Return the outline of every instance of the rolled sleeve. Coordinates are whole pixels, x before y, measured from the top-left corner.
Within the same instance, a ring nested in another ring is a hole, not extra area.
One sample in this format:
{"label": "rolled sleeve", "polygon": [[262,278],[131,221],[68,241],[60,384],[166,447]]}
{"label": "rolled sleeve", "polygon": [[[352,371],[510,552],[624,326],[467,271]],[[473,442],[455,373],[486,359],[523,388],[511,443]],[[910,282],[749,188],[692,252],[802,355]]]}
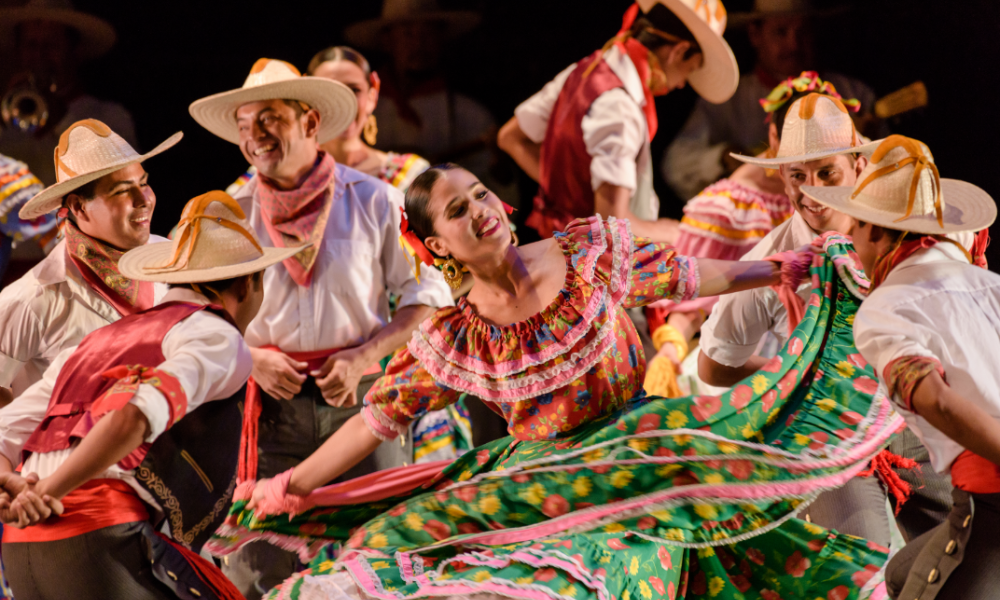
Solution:
{"label": "rolled sleeve", "polygon": [[773,326],[774,321],[773,316],[768,309],[765,293],[771,290],[750,290],[724,296],[715,307],[709,319],[702,327],[700,345],[703,353],[717,363],[733,368],[742,367],[754,354],[761,340]]}
{"label": "rolled sleeve", "polygon": [[388,289],[400,297],[398,306],[424,305],[436,308],[451,306],[453,302],[450,290],[441,273],[433,267],[421,264],[419,283],[398,242],[401,218],[399,209],[403,204],[403,194],[392,187],[388,193],[388,210],[384,217],[385,228],[382,235],[383,243],[380,258]]}
{"label": "rolled sleeve", "polygon": [[544,140],[548,125],[549,118],[560,93],[567,78],[576,66],[574,63],[562,71],[539,91],[517,106],[514,112],[519,127],[526,136],[535,143],[541,144]]}
{"label": "rolled sleeve", "polygon": [[581,123],[585,145],[592,160],[590,166],[592,185],[595,191],[603,182],[635,191],[637,187],[637,158],[642,148],[647,129],[645,119],[641,109],[624,89],[616,88],[604,93],[596,99]]}

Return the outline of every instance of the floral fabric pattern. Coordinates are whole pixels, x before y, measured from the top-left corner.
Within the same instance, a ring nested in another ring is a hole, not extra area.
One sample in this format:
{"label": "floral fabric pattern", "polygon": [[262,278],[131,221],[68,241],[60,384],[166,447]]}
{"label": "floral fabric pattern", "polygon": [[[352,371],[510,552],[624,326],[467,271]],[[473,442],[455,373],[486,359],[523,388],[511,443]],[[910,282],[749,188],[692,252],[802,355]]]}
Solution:
{"label": "floral fabric pattern", "polygon": [[293,576],[268,597],[302,598],[315,578],[346,572],[365,595],[386,600],[491,592],[518,598],[636,600],[691,598],[845,599],[866,597],[878,581],[887,549],[795,519],[794,514],[823,490],[838,487],[857,474],[884,447],[901,422],[884,398],[876,397],[875,375],[853,347],[852,325],[865,281],[854,269],[846,239],[829,235],[824,241],[828,257],[819,257],[812,269],[814,289],[804,318],[783,350],[760,371],[723,395],[665,399],[637,395],[614,410],[552,439],[507,437],[468,452],[420,489],[398,497],[362,505],[320,506],[296,515],[256,515],[239,500],[208,547],[221,555],[258,538],[295,550],[312,563],[309,571]]}

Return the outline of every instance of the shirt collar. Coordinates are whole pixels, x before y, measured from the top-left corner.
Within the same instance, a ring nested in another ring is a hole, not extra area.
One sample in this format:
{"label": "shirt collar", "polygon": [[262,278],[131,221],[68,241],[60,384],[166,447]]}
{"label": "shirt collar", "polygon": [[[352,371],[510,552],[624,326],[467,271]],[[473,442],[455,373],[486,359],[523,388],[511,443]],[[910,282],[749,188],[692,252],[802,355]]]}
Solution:
{"label": "shirt collar", "polygon": [[929,248],[919,250],[896,266],[889,274],[886,278],[885,285],[889,284],[894,276],[910,268],[934,263],[957,262],[964,264],[969,264],[968,260],[962,251],[953,244],[948,242],[941,242]]}
{"label": "shirt collar", "polygon": [[642,82],[634,64],[627,54],[621,52],[618,46],[615,45],[605,52],[604,58],[605,62],[612,71],[621,81],[625,90],[637,105],[642,106],[646,105]]}

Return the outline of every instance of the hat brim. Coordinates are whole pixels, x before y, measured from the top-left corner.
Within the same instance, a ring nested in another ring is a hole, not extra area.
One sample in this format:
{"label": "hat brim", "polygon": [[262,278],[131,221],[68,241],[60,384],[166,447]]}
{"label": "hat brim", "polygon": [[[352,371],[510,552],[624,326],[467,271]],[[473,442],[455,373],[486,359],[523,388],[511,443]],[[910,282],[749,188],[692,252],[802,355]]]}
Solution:
{"label": "hat brim", "polygon": [[847,148],[816,153],[798,155],[785,157],[765,158],[734,153],[729,153],[732,157],[742,162],[765,168],[775,168],[785,164],[808,162],[834,156],[849,154],[862,154],[869,157],[883,140],[878,140],[869,143]]}
{"label": "hat brim", "polygon": [[167,272],[147,272],[148,267],[165,264],[170,258],[174,250],[174,242],[160,242],[142,246],[126,252],[119,260],[118,267],[122,275],[132,280],[168,283],[196,283],[222,280],[255,273],[293,256],[306,248],[309,244],[300,247],[284,248],[265,247],[263,255],[252,261],[203,269],[182,270]]}
{"label": "hat brim", "polygon": [[401,18],[378,18],[362,21],[349,26],[344,30],[345,37],[352,46],[365,49],[382,48],[382,41],[380,37],[386,27],[398,23],[417,21],[435,21],[444,22],[447,27],[446,37],[450,39],[463,35],[478,26],[481,21],[481,15],[472,11],[434,11]]}
{"label": "hat brim", "polygon": [[19,211],[19,218],[27,220],[34,219],[59,209],[62,204],[63,197],[75,190],[97,179],[131,165],[140,163],[170,148],[179,142],[183,136],[183,132],[177,132],[149,152],[95,171],[81,174],[48,187],[25,203]]}
{"label": "hat brim", "polygon": [[658,0],[674,13],[693,34],[701,49],[703,58],[703,65],[689,75],[687,81],[700,96],[712,104],[722,104],[733,96],[739,84],[739,68],[735,57],[730,47],[723,37],[717,35],[705,21],[680,0]]}
{"label": "hat brim", "polygon": [[834,16],[846,13],[850,10],[850,7],[844,6],[825,9],[792,10],[765,12],[745,12],[731,13],[728,18],[727,23],[728,27],[733,28],[743,28],[755,21],[771,17],[804,16],[814,18],[821,18]]}
{"label": "hat brim", "polygon": [[189,108],[190,115],[203,127],[219,137],[235,144],[239,144],[239,134],[235,114],[238,108],[247,103],[280,99],[288,99],[303,102],[319,112],[321,119],[317,137],[319,143],[323,143],[341,134],[357,116],[357,101],[353,92],[345,84],[325,78],[305,76],[248,88],[242,88],[212,95],[193,102]]}
{"label": "hat brim", "polygon": [[45,8],[34,6],[28,6],[0,10],[0,45],[7,48],[12,47],[16,39],[15,30],[18,25],[27,21],[51,21],[61,23],[78,31],[80,35],[80,43],[76,51],[78,58],[86,60],[96,58],[105,54],[112,48],[116,41],[116,33],[110,23],[96,16],[71,9]]}
{"label": "hat brim", "polygon": [[805,195],[821,204],[858,220],[894,230],[925,234],[946,234],[981,230],[993,224],[997,215],[996,203],[985,191],[971,183],[952,179],[941,179],[941,193],[945,200],[945,207],[942,227],[934,215],[922,215],[901,219],[899,214],[873,209],[865,205],[866,195],[863,189],[856,199],[850,199],[854,191],[854,186],[823,187],[819,186],[804,186],[800,188]]}

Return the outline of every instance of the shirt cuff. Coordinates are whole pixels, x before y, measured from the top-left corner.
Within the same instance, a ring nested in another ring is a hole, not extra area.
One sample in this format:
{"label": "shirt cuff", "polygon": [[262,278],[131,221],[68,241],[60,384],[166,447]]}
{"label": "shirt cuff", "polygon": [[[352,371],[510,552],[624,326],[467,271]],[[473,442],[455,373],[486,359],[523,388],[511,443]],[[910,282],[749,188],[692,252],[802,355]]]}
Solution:
{"label": "shirt cuff", "polygon": [[519,127],[524,134],[533,142],[540,145],[544,140],[547,127],[547,121],[548,115],[544,116],[540,115],[529,106],[530,99],[517,107],[514,112]]}
{"label": "shirt cuff", "polygon": [[739,344],[726,340],[721,340],[715,337],[711,317],[703,327],[699,344],[702,352],[714,361],[727,367],[734,368],[742,367],[755,353],[759,344],[759,340],[751,344]]}
{"label": "shirt cuff", "polygon": [[388,441],[396,439],[399,435],[405,433],[408,427],[397,423],[383,413],[376,405],[370,404],[366,404],[362,410],[363,419],[370,432],[377,438],[382,441]]}
{"label": "shirt cuff", "polygon": [[0,352],[0,387],[5,387],[9,388],[15,377],[19,373],[26,363],[12,358]]}
{"label": "shirt cuff", "polygon": [[141,384],[130,402],[140,410],[149,422],[150,432],[145,441],[151,443],[167,429],[170,419],[170,408],[168,402],[157,388],[148,384]]}

